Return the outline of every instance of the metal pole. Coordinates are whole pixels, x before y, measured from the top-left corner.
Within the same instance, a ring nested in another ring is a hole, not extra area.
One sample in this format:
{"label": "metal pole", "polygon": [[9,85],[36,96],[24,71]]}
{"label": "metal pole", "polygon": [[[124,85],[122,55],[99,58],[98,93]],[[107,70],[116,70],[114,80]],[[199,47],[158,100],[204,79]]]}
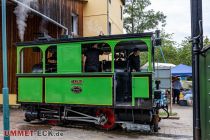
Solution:
{"label": "metal pole", "polygon": [[191,28],[192,46],[192,66],[193,84],[193,136],[194,140],[200,140],[201,138],[200,118],[200,101],[199,76],[199,53],[198,53],[200,49],[199,46],[202,47],[202,34],[199,27],[199,21],[202,21],[202,0],[191,0]]}
{"label": "metal pole", "polygon": [[110,35],[110,29],[109,22],[110,24],[109,20],[110,21],[109,17],[110,19],[109,14],[109,0],[107,0],[107,35]]}
{"label": "metal pole", "polygon": [[22,6],[28,9],[37,14],[51,22],[62,28],[66,30],[66,35],[68,35],[68,28],[62,25],[56,21],[41,13],[36,10],[35,10],[27,5],[17,0],[13,0],[13,1]]}
{"label": "metal pole", "polygon": [[[9,103],[8,90],[7,71],[7,40],[6,36],[7,38],[6,31],[6,0],[2,0],[2,53],[3,69],[3,86],[2,90],[3,96],[3,127],[4,131],[8,131],[10,129],[9,114]],[[4,140],[10,140],[10,137],[8,136],[4,136]]]}
{"label": "metal pole", "polygon": [[136,1],[133,0],[132,3],[132,11],[131,15],[132,21],[132,35],[134,32],[134,2]]}
{"label": "metal pole", "polygon": [[170,77],[171,75],[170,83],[171,81],[170,86],[171,84],[170,93],[170,115],[172,115],[172,103],[173,99],[172,98],[173,89],[172,86],[173,88],[172,81],[172,77],[171,70],[171,66],[170,68]]}

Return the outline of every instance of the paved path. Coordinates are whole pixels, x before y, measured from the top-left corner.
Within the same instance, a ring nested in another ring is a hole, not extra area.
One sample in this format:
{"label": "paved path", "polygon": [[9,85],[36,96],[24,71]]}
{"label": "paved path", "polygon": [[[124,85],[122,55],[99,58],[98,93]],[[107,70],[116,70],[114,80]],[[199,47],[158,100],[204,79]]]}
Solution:
{"label": "paved path", "polygon": [[[192,126],[192,107],[186,107],[174,106],[174,112],[177,112],[181,119],[177,120],[162,120],[160,124],[161,129],[160,129],[159,133],[155,134],[144,134],[137,132],[126,132],[122,130],[106,131],[96,130],[98,129],[93,128],[89,129],[79,128],[68,128],[56,126],[32,124],[29,124],[23,121],[24,115],[23,111],[19,110],[11,110],[11,129],[16,130],[41,130],[40,133],[44,133],[48,130],[49,130],[55,135],[59,133],[63,134],[63,136],[49,136],[17,137],[11,137],[11,140],[66,140],[172,140],[176,139],[181,140],[191,140],[193,139],[192,134],[193,131]],[[0,140],[3,139],[2,134],[2,125],[0,127]],[[0,124],[2,124],[2,117],[0,119]],[[1,113],[0,111],[0,116],[2,116],[2,111]]]}
{"label": "paved path", "polygon": [[174,108],[173,111],[177,113],[180,118],[179,120],[174,120],[170,119],[162,120],[160,124],[161,130],[159,132],[160,136],[161,134],[167,136],[176,138],[180,139],[194,139],[192,138],[193,134],[193,112],[192,107],[188,107],[178,106],[177,105],[172,108]]}

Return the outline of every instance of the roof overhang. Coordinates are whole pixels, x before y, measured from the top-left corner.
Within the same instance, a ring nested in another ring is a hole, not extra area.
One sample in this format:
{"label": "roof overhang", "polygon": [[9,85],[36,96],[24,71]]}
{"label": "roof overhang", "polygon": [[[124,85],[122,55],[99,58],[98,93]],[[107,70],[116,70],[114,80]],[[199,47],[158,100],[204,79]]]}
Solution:
{"label": "roof overhang", "polygon": [[[77,1],[88,2],[88,0],[87,0],[79,0]],[[125,5],[125,0],[121,0],[122,4]]]}
{"label": "roof overhang", "polygon": [[85,4],[88,3],[88,0],[75,0],[81,2]]}
{"label": "roof overhang", "polygon": [[87,2],[89,0],[78,0],[81,1]]}
{"label": "roof overhang", "polygon": [[49,41],[45,40],[43,41],[39,41],[38,39],[38,41],[22,42],[17,43],[16,46],[27,46],[43,44],[53,44],[60,43],[77,42],[83,42],[83,41],[87,42],[94,41],[111,40],[115,40],[133,38],[142,38],[146,37],[151,38],[153,37],[153,32],[146,32],[148,33],[132,34],[127,34],[111,35],[100,36],[90,37],[82,37],[78,38],[58,39],[53,40]]}

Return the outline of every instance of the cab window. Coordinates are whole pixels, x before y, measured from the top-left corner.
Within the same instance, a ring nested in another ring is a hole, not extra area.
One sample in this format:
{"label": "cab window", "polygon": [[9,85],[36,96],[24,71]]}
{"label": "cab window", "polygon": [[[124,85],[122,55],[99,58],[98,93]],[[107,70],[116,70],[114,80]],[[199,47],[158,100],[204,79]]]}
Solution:
{"label": "cab window", "polygon": [[111,66],[112,60],[111,47],[106,43],[91,43],[87,44],[83,44],[82,47],[82,71],[85,72],[111,72]]}
{"label": "cab window", "polygon": [[52,46],[48,47],[45,53],[45,61],[46,59],[45,66],[45,72],[48,73],[53,73],[57,72],[57,46],[53,45],[55,46]]}
{"label": "cab window", "polygon": [[43,65],[42,58],[42,52],[40,48],[38,47],[26,47],[21,50],[19,55],[20,59],[20,66],[19,70],[21,70],[18,72],[23,73],[42,73],[43,71],[42,63]]}
{"label": "cab window", "polygon": [[[115,72],[127,72],[140,71],[145,71],[143,70],[142,70],[142,66],[146,64],[148,61],[148,48],[144,41],[139,41],[133,40],[135,41],[123,41],[118,43],[115,47],[114,62],[115,68]],[[130,67],[133,65],[134,65],[132,68]],[[138,59],[140,60],[137,60]]]}

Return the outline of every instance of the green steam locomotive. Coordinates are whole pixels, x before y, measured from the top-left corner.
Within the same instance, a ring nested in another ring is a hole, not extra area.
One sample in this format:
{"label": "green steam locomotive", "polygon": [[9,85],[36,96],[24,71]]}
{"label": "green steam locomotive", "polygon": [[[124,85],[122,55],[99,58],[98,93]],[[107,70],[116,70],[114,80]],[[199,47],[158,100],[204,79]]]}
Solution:
{"label": "green steam locomotive", "polygon": [[[17,80],[17,101],[25,110],[25,120],[29,122],[35,120],[56,120],[65,123],[73,121],[94,123],[104,129],[111,129],[118,125],[125,129],[132,130],[140,130],[140,129],[157,132],[160,119],[158,111],[162,106],[157,102],[161,97],[161,93],[158,87],[158,82],[154,82],[154,50],[156,45],[160,44],[160,39],[156,37],[154,33],[137,34],[115,35],[92,37],[51,40],[38,40],[30,42],[17,43],[17,72],[16,76]],[[95,72],[87,72],[83,70],[83,56],[87,50],[95,44],[97,44],[99,48],[104,53],[99,56],[99,70]],[[129,70],[128,59],[134,48],[140,50],[142,56],[146,56],[148,64],[147,68],[134,72]]]}

